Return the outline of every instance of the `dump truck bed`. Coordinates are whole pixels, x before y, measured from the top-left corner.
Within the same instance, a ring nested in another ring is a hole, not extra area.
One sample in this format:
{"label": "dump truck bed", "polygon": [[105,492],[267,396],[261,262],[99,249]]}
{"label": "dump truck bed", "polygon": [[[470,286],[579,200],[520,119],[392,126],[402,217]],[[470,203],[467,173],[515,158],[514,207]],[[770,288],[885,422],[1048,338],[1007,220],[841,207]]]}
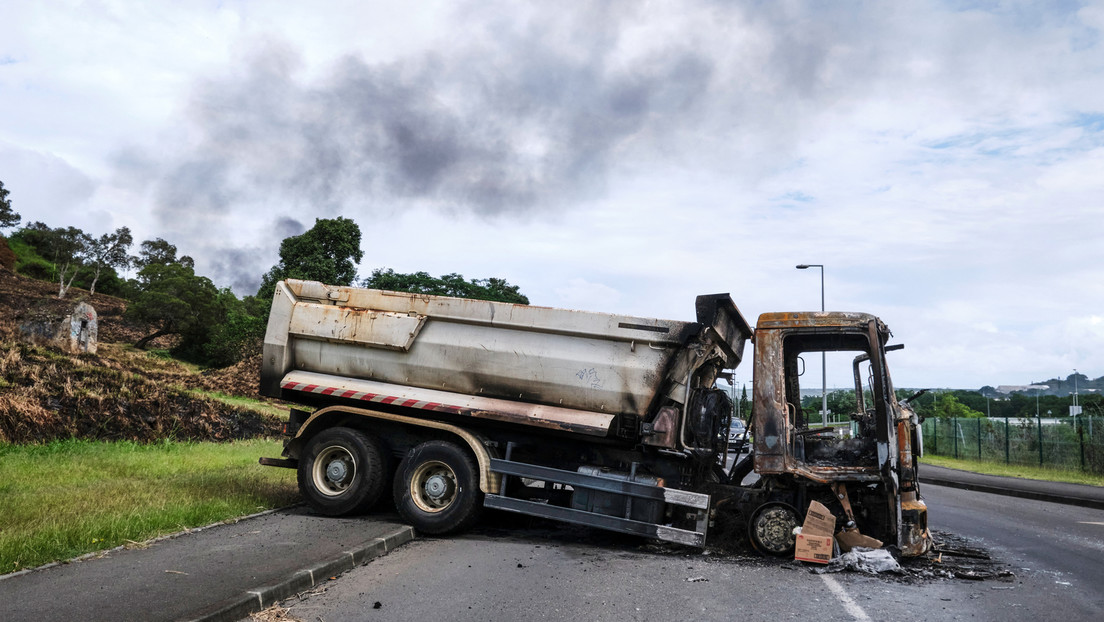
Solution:
{"label": "dump truck bed", "polygon": [[674,369],[682,374],[679,358],[690,360],[685,345],[705,330],[715,331],[735,366],[751,331],[726,295],[697,310],[708,317],[708,324],[366,289],[328,286],[316,282],[290,280],[278,283],[266,335],[262,371],[262,394],[290,399],[289,392],[407,405],[437,412],[470,415],[598,435],[605,435],[615,414],[646,416]]}

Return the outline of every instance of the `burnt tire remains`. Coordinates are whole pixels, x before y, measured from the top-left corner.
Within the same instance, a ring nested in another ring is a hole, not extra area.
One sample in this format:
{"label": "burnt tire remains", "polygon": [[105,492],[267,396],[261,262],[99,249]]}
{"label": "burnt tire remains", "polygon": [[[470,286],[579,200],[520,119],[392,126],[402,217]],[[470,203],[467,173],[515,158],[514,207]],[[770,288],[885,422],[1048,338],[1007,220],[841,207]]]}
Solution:
{"label": "burnt tire remains", "polygon": [[748,531],[749,539],[756,550],[765,555],[780,556],[792,555],[794,551],[796,538],[793,531],[799,524],[797,511],[790,505],[778,502],[770,502],[762,505],[754,511],[748,525]]}

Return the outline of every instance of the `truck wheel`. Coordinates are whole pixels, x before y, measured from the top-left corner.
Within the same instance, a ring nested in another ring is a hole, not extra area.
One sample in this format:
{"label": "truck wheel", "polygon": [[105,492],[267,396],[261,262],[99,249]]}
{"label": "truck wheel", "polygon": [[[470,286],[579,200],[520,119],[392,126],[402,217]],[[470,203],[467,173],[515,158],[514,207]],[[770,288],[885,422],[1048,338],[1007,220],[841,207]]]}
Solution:
{"label": "truck wheel", "polygon": [[384,492],[389,479],[387,454],[383,452],[377,440],[363,432],[349,428],[337,427],[322,431],[308,442],[300,458],[297,475],[300,491],[310,506],[316,511],[326,515],[337,516],[363,512],[375,505]]}
{"label": "truck wheel", "polygon": [[394,483],[394,500],[399,514],[419,531],[427,534],[438,535],[459,531],[468,528],[477,520],[482,509],[482,495],[478,486],[477,469],[473,458],[456,444],[444,441],[429,441],[414,447],[402,462],[397,470]]}
{"label": "truck wheel", "polygon": [[788,504],[777,502],[770,502],[762,505],[753,513],[748,525],[749,539],[756,550],[765,555],[784,556],[793,554],[796,538],[792,530],[799,525],[797,511]]}

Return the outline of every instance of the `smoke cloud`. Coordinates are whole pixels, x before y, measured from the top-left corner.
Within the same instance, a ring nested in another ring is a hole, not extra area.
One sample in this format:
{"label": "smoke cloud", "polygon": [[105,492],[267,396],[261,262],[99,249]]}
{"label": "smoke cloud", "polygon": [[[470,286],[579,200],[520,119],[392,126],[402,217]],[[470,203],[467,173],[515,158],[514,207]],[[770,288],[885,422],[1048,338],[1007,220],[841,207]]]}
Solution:
{"label": "smoke cloud", "polygon": [[219,262],[213,272],[243,272],[230,280],[250,284],[272,263],[283,228],[260,223],[285,215],[386,217],[413,205],[445,215],[464,213],[486,218],[547,218],[604,193],[614,168],[655,162],[753,178],[777,169],[821,110],[878,87],[889,38],[872,36],[897,17],[874,7],[860,16],[829,10],[795,11],[770,3],[761,7],[734,7],[706,2],[642,8],[635,3],[606,2],[564,12],[557,8],[507,9],[479,4],[467,6],[449,41],[388,61],[349,55],[321,68],[309,67],[293,46],[270,39],[249,49],[233,72],[196,83],[188,108],[183,142],[163,155],[149,156],[156,217],[179,236],[206,248],[196,256],[215,254],[219,243],[209,235],[233,214],[253,216],[259,258]]}

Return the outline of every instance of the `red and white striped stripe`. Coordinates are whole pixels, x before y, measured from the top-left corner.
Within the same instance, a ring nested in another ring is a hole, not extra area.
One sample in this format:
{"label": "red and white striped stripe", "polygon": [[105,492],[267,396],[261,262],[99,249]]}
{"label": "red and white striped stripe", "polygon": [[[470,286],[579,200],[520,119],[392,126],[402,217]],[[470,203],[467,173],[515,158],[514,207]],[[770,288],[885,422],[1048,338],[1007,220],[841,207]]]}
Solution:
{"label": "red and white striped stripe", "polygon": [[462,413],[465,409],[455,406],[422,400],[404,398],[397,396],[379,394],[336,387],[283,380],[280,388],[289,390],[307,392],[334,397],[386,404],[392,404],[404,407],[456,414]]}

